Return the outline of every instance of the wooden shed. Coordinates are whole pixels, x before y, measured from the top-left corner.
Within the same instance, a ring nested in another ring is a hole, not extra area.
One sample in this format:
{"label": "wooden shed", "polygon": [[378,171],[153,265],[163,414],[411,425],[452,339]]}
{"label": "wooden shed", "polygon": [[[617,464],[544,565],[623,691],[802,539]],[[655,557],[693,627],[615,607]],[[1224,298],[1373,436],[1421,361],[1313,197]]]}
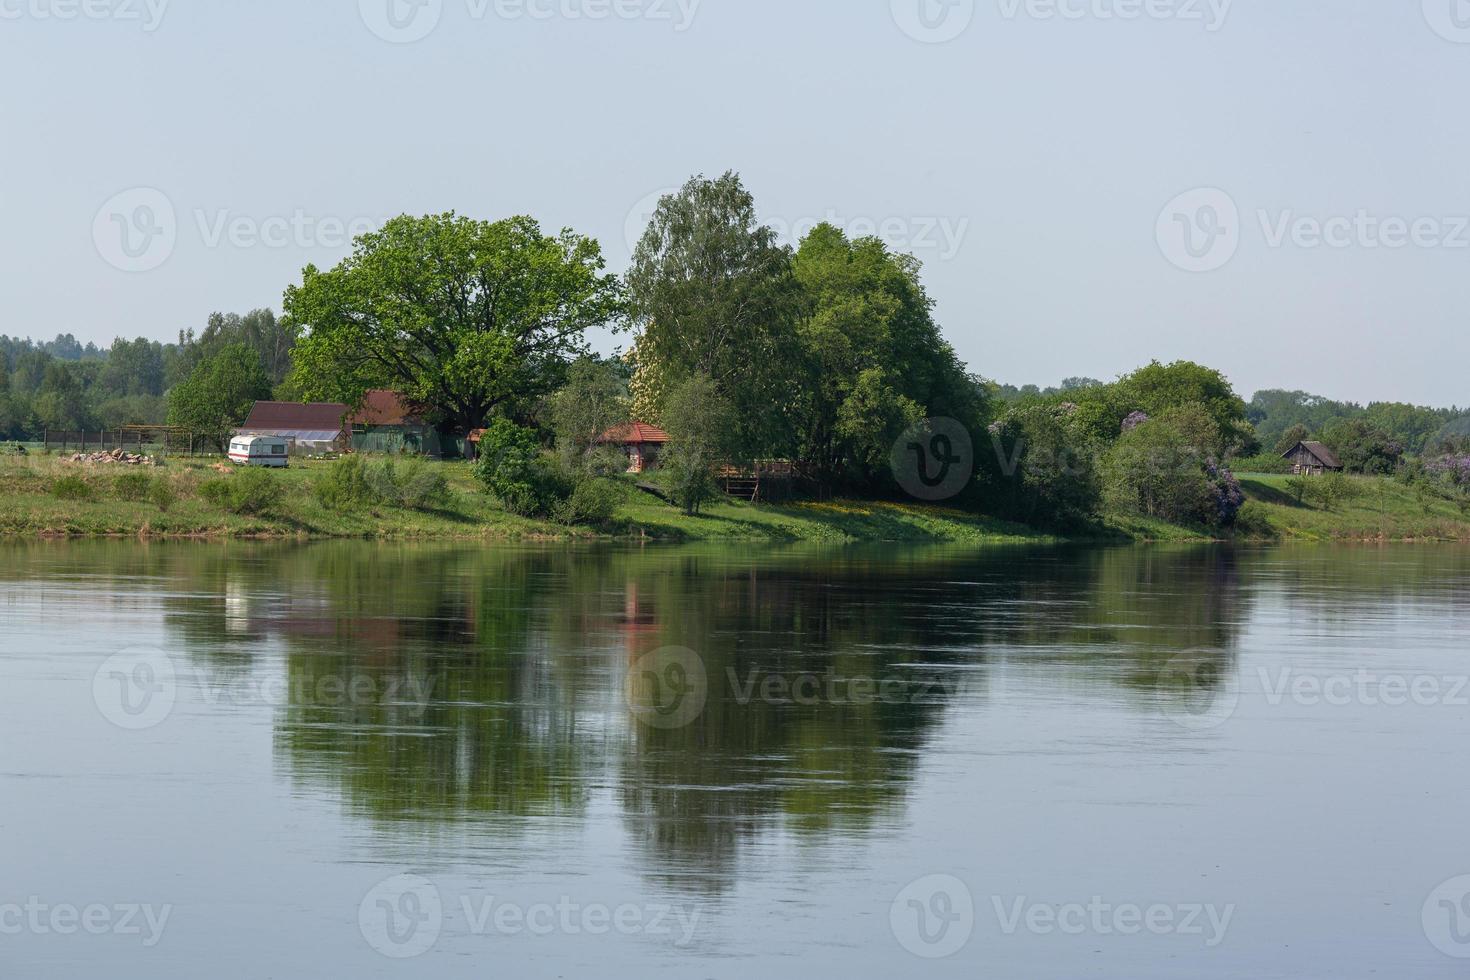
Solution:
{"label": "wooden shed", "polygon": [[1302,441],[1282,456],[1293,464],[1293,472],[1297,475],[1322,475],[1328,472],[1341,472],[1344,468],[1334,453],[1320,442],[1310,441]]}
{"label": "wooden shed", "polygon": [[671,440],[665,431],[655,426],[640,421],[613,427],[597,439],[599,444],[621,446],[629,457],[629,473],[641,473],[655,466],[663,449]]}

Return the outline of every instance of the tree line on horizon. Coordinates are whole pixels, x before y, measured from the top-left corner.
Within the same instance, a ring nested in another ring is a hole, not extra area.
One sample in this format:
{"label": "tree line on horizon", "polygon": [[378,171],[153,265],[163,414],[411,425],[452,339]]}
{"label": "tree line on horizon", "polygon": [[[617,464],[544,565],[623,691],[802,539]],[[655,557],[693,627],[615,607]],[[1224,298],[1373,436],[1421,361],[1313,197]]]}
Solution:
{"label": "tree line on horizon", "polygon": [[[623,276],[608,274],[599,243],[570,229],[548,235],[530,216],[485,222],[456,215],[401,216],[357,240],[351,255],[330,270],[309,266],[285,292],[281,313],[213,314],[201,333],[182,332],[177,343],[119,339],[106,351],[65,336],[46,344],[0,337],[0,438],[36,438],[43,429],[94,429],[163,422],[223,438],[260,398],[358,403],[368,389],[392,388],[447,433],[489,428],[494,458],[522,461],[500,481],[498,495],[534,512],[584,478],[604,475],[614,463],[598,456],[597,433],[632,418],[660,425],[676,437],[669,461],[675,495],[697,504],[713,494],[709,473],[717,462],[792,460],[821,495],[899,496],[890,460],[896,444],[931,418],[954,419],[974,436],[976,477],[953,503],[1033,523],[1062,526],[1088,522],[1106,507],[1174,520],[1229,524],[1243,499],[1230,467],[1284,452],[1290,439],[1321,438],[1358,472],[1396,472],[1409,458],[1466,449],[1470,418],[1457,410],[1379,403],[1363,408],[1294,392],[1263,391],[1245,403],[1220,372],[1188,362],[1148,365],[1111,383],[1076,377],[1053,389],[1007,387],[989,381],[960,361],[935,320],[918,261],[875,238],[851,238],[830,224],[817,226],[793,249],[758,221],[754,200],[735,173],[695,178],[660,202]],[[586,334],[604,326],[630,339],[612,358],[593,354]],[[534,450],[559,448],[554,467]]]}

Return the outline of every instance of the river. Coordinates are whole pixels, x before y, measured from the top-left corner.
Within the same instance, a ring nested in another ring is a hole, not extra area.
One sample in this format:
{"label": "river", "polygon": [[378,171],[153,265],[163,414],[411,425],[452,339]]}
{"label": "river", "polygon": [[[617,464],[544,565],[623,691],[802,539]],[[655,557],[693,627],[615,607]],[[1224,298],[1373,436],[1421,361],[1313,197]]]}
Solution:
{"label": "river", "polygon": [[647,548],[95,541],[0,544],[0,975],[19,978],[376,977],[1007,977],[1457,977],[1470,957],[1470,781],[1464,778],[1470,719],[1470,550],[1452,547]]}

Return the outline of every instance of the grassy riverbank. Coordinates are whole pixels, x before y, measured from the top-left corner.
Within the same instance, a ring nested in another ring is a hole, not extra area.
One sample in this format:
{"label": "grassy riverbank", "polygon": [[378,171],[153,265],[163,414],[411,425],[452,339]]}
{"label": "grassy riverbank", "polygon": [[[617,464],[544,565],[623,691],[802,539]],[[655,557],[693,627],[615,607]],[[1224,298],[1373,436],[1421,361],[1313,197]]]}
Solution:
{"label": "grassy riverbank", "polygon": [[[311,490],[314,479],[329,464],[305,461],[273,474],[284,490],[278,504],[262,515],[234,514],[206,500],[199,487],[211,479],[230,478],[206,462],[174,460],[162,468],[70,464],[54,457],[34,456],[0,460],[0,535],[24,535],[203,537],[348,537],[394,539],[565,539],[607,537],[678,541],[730,540],[783,542],[920,541],[968,542],[1046,540],[1047,536],[1030,528],[943,508],[879,502],[839,502],[762,506],[732,501],[716,504],[699,517],[691,517],[628,485],[613,523],[599,532],[514,516],[505,512],[482,491],[467,463],[440,465],[451,487],[448,503],[431,511],[388,506],[353,511],[324,507]],[[165,509],[152,502],[119,499],[117,478],[142,472],[167,485],[173,499]],[[57,496],[57,482],[69,476],[67,497]],[[77,494],[77,479],[86,487]]]}
{"label": "grassy riverbank", "polygon": [[[208,481],[232,478],[205,462],[176,460],[161,468],[70,464],[52,456],[0,458],[0,536],[100,536],[549,540],[608,537],[669,541],[841,542],[872,541],[954,542],[1045,541],[1052,537],[1033,528],[930,505],[848,501],[767,506],[725,501],[692,518],[628,485],[613,523],[599,533],[509,515],[482,492],[467,464],[441,464],[451,490],[448,502],[434,511],[388,506],[357,510],[323,507],[311,485],[326,463],[303,462],[274,475],[283,488],[279,501],[266,513],[252,516],[233,513],[209,501],[199,488]],[[1358,493],[1330,510],[1297,502],[1286,477],[1254,475],[1241,478],[1250,499],[1246,537],[1265,539],[1342,540],[1470,540],[1470,520],[1449,502],[1421,500],[1411,488],[1390,480],[1354,480]],[[1133,517],[1109,516],[1091,537],[1130,540],[1186,541],[1211,538],[1216,532]],[[153,500],[129,500],[118,478],[141,473],[168,488],[164,506]]]}

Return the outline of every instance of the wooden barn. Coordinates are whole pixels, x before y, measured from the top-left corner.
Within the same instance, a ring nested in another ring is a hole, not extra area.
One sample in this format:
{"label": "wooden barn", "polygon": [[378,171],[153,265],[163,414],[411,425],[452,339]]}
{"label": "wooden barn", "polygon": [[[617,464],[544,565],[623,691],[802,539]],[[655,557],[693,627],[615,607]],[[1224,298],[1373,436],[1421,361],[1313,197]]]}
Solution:
{"label": "wooden barn", "polygon": [[1293,464],[1293,472],[1297,475],[1322,475],[1329,472],[1341,472],[1344,468],[1333,452],[1320,442],[1302,441],[1282,456]]}
{"label": "wooden barn", "polygon": [[395,392],[386,390],[371,390],[365,393],[361,405],[348,417],[353,449],[359,452],[435,456],[458,455],[460,447],[451,440],[448,445],[435,428],[425,420],[423,411],[407,402]]}

